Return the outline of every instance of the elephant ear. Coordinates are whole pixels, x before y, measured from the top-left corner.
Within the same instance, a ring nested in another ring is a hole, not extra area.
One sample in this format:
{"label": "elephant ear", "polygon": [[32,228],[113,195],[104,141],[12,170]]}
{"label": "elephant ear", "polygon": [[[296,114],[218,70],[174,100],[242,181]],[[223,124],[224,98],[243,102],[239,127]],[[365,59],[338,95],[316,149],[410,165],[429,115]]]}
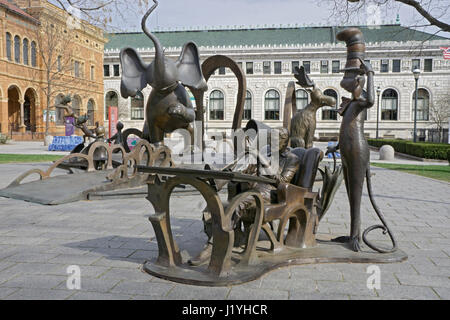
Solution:
{"label": "elephant ear", "polygon": [[200,64],[199,55],[197,46],[193,42],[189,42],[184,45],[183,49],[179,58],[176,62],[176,66],[178,70],[179,74],[179,79],[183,85],[196,89],[206,91],[207,89],[207,85],[205,80],[203,76],[202,70]]}
{"label": "elephant ear", "polygon": [[144,63],[136,51],[132,48],[126,48],[121,51],[120,55],[120,59],[122,67],[121,92],[122,97],[127,98],[136,96],[137,92],[140,91],[148,85],[146,84],[151,84],[153,81],[152,65],[149,66]]}

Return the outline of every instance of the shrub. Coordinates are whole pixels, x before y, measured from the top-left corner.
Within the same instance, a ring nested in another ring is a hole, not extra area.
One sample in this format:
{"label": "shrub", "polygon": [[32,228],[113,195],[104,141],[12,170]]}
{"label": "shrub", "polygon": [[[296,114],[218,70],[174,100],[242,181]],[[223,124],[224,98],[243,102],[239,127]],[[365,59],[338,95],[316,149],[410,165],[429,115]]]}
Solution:
{"label": "shrub", "polygon": [[450,166],[450,148],[447,152],[447,159],[449,163]]}
{"label": "shrub", "polygon": [[407,154],[418,157],[422,158],[431,159],[435,159],[444,160],[449,159],[450,145],[446,144],[442,144],[422,142],[416,143],[410,141],[389,139],[369,139],[368,141],[369,145],[379,148],[384,145],[391,145],[396,152]]}
{"label": "shrub", "polygon": [[9,137],[5,135],[1,134],[0,135],[0,144],[6,144],[9,139]]}

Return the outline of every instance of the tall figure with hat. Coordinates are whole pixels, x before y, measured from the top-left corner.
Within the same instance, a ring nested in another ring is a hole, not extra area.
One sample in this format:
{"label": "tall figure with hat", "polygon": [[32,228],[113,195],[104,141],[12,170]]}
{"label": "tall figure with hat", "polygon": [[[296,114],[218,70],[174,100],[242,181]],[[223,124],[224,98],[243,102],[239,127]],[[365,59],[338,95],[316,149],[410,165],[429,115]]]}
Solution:
{"label": "tall figure with hat", "polygon": [[[346,189],[350,204],[351,224],[350,237],[336,237],[335,241],[348,243],[353,251],[360,251],[361,235],[361,215],[360,210],[363,187],[365,178],[367,178],[368,193],[372,204],[383,225],[372,226],[364,231],[362,238],[369,247],[379,252],[392,252],[396,250],[395,240],[373,198],[370,177],[370,153],[367,141],[364,134],[364,123],[368,109],[374,105],[374,72],[370,64],[364,61],[365,55],[365,45],[362,32],[356,28],[349,28],[337,33],[337,39],[347,43],[347,61],[344,70],[344,76],[340,84],[342,88],[351,93],[351,99],[343,97],[341,107],[338,111],[342,118],[338,146],[329,148],[328,152],[333,152],[340,148]],[[388,232],[393,244],[393,248],[388,250],[378,248],[366,239],[367,233],[375,229],[383,229],[384,234]],[[367,76],[367,82],[366,91],[364,88]]]}

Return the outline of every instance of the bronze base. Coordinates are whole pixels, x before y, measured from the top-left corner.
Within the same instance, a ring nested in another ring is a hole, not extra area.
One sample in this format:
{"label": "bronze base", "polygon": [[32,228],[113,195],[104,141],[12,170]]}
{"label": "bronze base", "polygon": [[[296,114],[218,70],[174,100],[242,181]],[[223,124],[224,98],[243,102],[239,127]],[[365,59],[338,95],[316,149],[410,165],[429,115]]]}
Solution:
{"label": "bronze base", "polygon": [[184,263],[178,266],[169,268],[156,264],[156,259],[146,262],[143,267],[146,272],[156,277],[175,282],[193,285],[206,286],[227,286],[240,284],[255,280],[267,273],[278,268],[294,265],[325,263],[398,263],[407,260],[408,256],[404,251],[398,250],[394,253],[383,254],[375,252],[364,246],[361,252],[355,252],[347,248],[345,244],[331,242],[318,240],[318,244],[316,247],[307,249],[296,249],[288,247],[284,247],[281,251],[274,253],[267,250],[258,250],[258,262],[253,265],[239,265],[239,255],[233,252],[233,265],[230,274],[225,277],[218,277],[212,274],[207,271],[207,264],[199,267],[194,267]]}

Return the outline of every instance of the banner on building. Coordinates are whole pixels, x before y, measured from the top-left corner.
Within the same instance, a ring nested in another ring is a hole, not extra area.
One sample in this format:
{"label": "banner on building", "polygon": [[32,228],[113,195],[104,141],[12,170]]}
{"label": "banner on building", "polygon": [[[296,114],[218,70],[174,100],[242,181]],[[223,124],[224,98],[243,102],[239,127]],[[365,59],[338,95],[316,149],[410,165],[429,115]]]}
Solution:
{"label": "banner on building", "polygon": [[109,130],[109,138],[110,138],[117,133],[117,129],[118,115],[118,107],[114,107],[112,106],[108,108]]}
{"label": "banner on building", "polygon": [[[56,122],[56,110],[50,110],[49,113],[50,119],[49,117],[49,122]],[[47,110],[43,110],[43,118],[44,124],[47,120]]]}
{"label": "banner on building", "polygon": [[439,49],[443,50],[443,56],[445,60],[450,60],[450,47],[442,47]]}

